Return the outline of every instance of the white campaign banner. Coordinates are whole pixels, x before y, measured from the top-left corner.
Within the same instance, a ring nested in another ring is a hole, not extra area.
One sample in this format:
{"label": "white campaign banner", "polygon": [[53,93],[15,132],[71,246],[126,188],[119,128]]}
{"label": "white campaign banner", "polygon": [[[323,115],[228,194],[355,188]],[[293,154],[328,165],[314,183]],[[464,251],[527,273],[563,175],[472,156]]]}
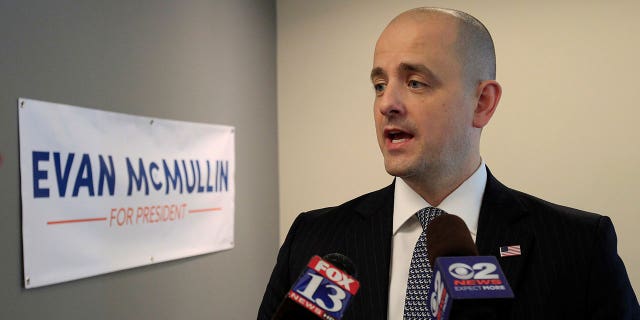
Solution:
{"label": "white campaign banner", "polygon": [[25,288],[32,288],[144,265],[233,248],[234,244],[235,134],[234,127],[158,119],[114,113],[26,99],[18,99],[24,270]]}

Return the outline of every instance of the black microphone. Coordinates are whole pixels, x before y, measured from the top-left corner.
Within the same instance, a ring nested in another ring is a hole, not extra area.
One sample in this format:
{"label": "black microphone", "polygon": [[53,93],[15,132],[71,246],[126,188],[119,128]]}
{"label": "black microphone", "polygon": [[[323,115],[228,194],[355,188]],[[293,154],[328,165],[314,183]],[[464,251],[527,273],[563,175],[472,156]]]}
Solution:
{"label": "black microphone", "polygon": [[513,297],[513,293],[505,277],[497,260],[494,256],[479,256],[478,251],[463,220],[457,216],[450,214],[445,214],[437,217],[429,223],[426,233],[428,258],[433,270],[433,275],[428,294],[428,301],[429,309],[434,319],[443,320],[449,319],[464,320],[479,319],[488,320],[497,319],[498,310],[506,307],[507,300]]}
{"label": "black microphone", "polygon": [[337,320],[341,319],[351,299],[358,291],[360,284],[354,277],[356,273],[356,268],[352,261],[344,255],[337,253],[330,253],[321,258],[317,255],[311,258],[306,267],[285,297],[271,320],[299,320],[314,319]]}

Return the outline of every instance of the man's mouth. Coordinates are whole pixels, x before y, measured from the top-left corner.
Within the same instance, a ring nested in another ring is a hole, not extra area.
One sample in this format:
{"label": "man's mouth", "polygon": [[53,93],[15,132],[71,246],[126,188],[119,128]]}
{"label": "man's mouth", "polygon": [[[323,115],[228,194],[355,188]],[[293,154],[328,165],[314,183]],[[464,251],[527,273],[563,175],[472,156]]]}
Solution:
{"label": "man's mouth", "polygon": [[389,130],[385,132],[387,139],[389,139],[392,144],[395,144],[404,142],[412,138],[414,136],[406,132],[398,130]]}

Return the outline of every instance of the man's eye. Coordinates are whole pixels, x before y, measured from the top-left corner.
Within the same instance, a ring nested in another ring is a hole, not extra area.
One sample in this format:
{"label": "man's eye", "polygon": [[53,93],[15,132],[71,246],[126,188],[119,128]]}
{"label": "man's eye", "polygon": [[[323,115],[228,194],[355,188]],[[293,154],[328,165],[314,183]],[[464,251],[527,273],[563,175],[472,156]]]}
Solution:
{"label": "man's eye", "polygon": [[424,85],[426,84],[420,82],[416,80],[409,80],[408,82],[408,86],[411,88],[418,89],[416,88],[421,88],[427,85]]}
{"label": "man's eye", "polygon": [[386,89],[386,84],[380,83],[376,84],[374,84],[374,88],[376,92],[380,92],[384,91],[385,87]]}

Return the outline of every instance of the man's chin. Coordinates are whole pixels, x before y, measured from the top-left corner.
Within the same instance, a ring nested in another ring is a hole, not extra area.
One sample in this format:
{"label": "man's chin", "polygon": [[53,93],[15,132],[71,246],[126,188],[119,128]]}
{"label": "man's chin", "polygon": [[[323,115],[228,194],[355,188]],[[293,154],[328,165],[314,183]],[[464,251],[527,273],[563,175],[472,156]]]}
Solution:
{"label": "man's chin", "polygon": [[388,174],[395,177],[401,178],[405,178],[411,176],[411,170],[407,167],[405,166],[385,164],[385,169]]}

